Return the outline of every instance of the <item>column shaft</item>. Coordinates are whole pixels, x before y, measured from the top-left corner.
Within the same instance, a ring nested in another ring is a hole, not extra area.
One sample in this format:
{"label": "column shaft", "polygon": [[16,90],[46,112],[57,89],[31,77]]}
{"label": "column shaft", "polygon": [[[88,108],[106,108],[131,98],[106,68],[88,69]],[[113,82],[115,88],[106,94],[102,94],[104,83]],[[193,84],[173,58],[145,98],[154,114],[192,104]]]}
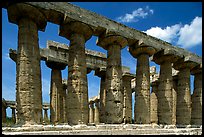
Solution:
{"label": "column shaft", "polygon": [[99,108],[100,114],[100,123],[105,123],[105,107],[106,93],[105,84],[106,86],[105,80],[105,76],[102,76],[101,79],[100,83],[101,81],[100,86],[100,110]]}
{"label": "column shaft", "polygon": [[136,83],[135,100],[134,118],[135,123],[140,124],[149,124],[150,122],[150,76],[149,71],[150,73],[149,66],[149,55],[147,54],[141,54],[137,57],[137,61],[136,78]]}
{"label": "column shaft", "polygon": [[27,18],[22,18],[19,22],[18,40],[17,61],[17,66],[16,64],[17,70],[17,80],[16,84],[17,86],[16,96],[18,115],[19,120],[18,123],[28,123],[33,124],[34,122],[39,123],[41,122],[42,118],[42,98],[41,83],[40,58],[38,40],[38,36],[37,25],[31,20]]}
{"label": "column shaft", "polygon": [[62,98],[63,88],[62,81],[61,70],[56,69],[52,69],[51,74],[51,79],[50,96],[50,111],[51,115],[50,119],[52,123],[56,124],[57,123],[61,123],[63,118],[63,112],[64,114],[63,110],[62,106],[63,106]]}
{"label": "column shaft", "polygon": [[116,45],[112,45],[108,47],[107,67],[106,70],[106,96],[105,105],[106,123],[121,123],[123,120],[123,103],[122,84],[122,76],[121,59],[121,55],[120,46]]}
{"label": "column shaft", "polygon": [[157,81],[153,82],[152,83],[152,91],[150,97],[150,109],[151,115],[150,113],[151,123],[153,123],[158,124],[158,94],[157,96],[158,92],[158,81],[156,82]]}
{"label": "column shaft", "polygon": [[178,80],[177,91],[178,89],[177,96],[177,102],[176,121],[178,125],[186,125],[190,124],[191,116],[191,102],[190,85],[190,69],[188,68],[184,68],[178,72]]}
{"label": "column shaft", "polygon": [[128,76],[123,76],[123,82],[122,80],[123,85],[124,99],[123,117],[124,123],[132,123],[132,96],[131,81],[132,77]]}
{"label": "column shaft", "polygon": [[192,97],[192,109],[191,120],[191,124],[196,125],[202,125],[202,71],[201,73],[197,73],[193,76],[195,76],[194,79],[194,89]]}
{"label": "column shaft", "polygon": [[67,86],[68,93],[67,97],[68,116],[68,123],[73,124],[78,124],[82,123],[87,124],[88,122],[88,96],[87,77],[86,61],[85,50],[85,37],[79,34],[72,34],[70,38],[69,56],[68,71],[68,88]]}
{"label": "column shaft", "polygon": [[94,104],[93,103],[95,102],[90,102],[89,107],[89,123],[93,123],[94,121]]}
{"label": "column shaft", "polygon": [[11,108],[12,110],[12,121],[15,125],[16,121],[16,117],[15,108]]}
{"label": "column shaft", "polygon": [[158,91],[159,89],[158,96],[158,114],[159,124],[165,124],[170,125],[174,123],[172,123],[173,115],[173,96],[172,92],[173,86],[172,69],[172,63],[169,61],[164,61],[164,62],[160,64],[160,73],[159,80]]}
{"label": "column shaft", "polygon": [[47,110],[49,109],[45,108],[44,109],[44,122],[47,123],[48,121],[48,115]]}
{"label": "column shaft", "polygon": [[96,102],[95,100],[95,104],[94,115],[94,122],[95,124],[99,124],[99,100],[97,100]]}

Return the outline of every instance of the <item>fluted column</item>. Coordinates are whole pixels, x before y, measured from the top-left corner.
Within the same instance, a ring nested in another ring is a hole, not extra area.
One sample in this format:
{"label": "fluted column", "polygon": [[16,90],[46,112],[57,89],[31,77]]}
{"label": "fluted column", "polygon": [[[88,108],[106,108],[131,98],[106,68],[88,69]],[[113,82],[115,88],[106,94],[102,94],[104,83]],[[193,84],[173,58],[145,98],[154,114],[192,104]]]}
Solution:
{"label": "fluted column", "polygon": [[36,8],[30,5],[22,3],[18,3],[12,5],[8,7],[8,17],[10,22],[18,25],[19,30],[18,31],[18,40],[17,57],[16,72],[17,70],[16,79],[16,96],[18,121],[16,122],[19,124],[29,124],[42,123],[42,95],[40,61],[40,56],[38,40],[38,30],[44,31],[46,24],[46,19],[44,15]]}
{"label": "fluted column", "polygon": [[177,61],[178,57],[173,54],[172,55],[172,51],[167,49],[165,49],[156,53],[153,57],[153,61],[158,64],[160,65],[159,86],[158,84],[158,122],[159,124],[170,125],[174,125],[177,123],[173,122],[175,120],[175,116],[177,116],[173,113],[175,113],[173,110],[174,106],[173,105],[173,86],[172,67],[172,63],[176,61]]}
{"label": "fluted column", "polygon": [[151,47],[142,44],[138,44],[140,43],[138,42],[129,46],[129,51],[133,57],[137,58],[136,77],[135,97],[134,114],[134,122],[138,124],[150,124],[150,79],[149,60],[149,56],[153,54],[155,51],[155,49]]}
{"label": "fluted column", "polygon": [[99,99],[95,99],[94,102],[95,102],[94,115],[94,122],[95,124],[99,124]]}
{"label": "fluted column", "polygon": [[99,110],[100,118],[100,123],[105,123],[105,105],[106,93],[105,84],[106,86],[105,81],[106,78],[105,77],[106,70],[105,68],[100,68],[100,70],[96,70],[95,72],[95,76],[96,75],[101,78],[100,83],[100,102],[99,100],[100,104]]}
{"label": "fluted column", "polygon": [[124,99],[123,114],[123,122],[126,123],[132,123],[132,93],[131,84],[131,80],[135,77],[129,73],[125,73],[124,75],[123,73],[122,79]]}
{"label": "fluted column", "polygon": [[94,123],[94,101],[90,101],[89,104],[89,123]]}
{"label": "fluted column", "polygon": [[194,68],[191,72],[194,76],[194,90],[192,96],[192,105],[191,120],[191,124],[194,125],[202,125],[202,65],[198,65],[200,66]]}
{"label": "fluted column", "polygon": [[122,123],[123,119],[123,103],[122,84],[122,77],[121,58],[121,49],[125,47],[127,45],[127,41],[124,37],[116,35],[106,34],[99,36],[99,37],[97,44],[107,50],[107,58],[106,77],[106,90],[105,109],[105,123]]}
{"label": "fluted column", "polygon": [[54,124],[60,123],[64,123],[65,122],[63,118],[64,114],[63,105],[63,98],[64,92],[62,82],[62,77],[61,70],[65,69],[66,65],[67,64],[65,64],[54,62],[47,61],[46,64],[48,67],[52,69],[51,72],[51,78],[50,95],[50,122]]}
{"label": "fluted column", "polygon": [[177,98],[176,115],[176,121],[177,125],[189,125],[191,120],[191,102],[190,79],[190,71],[193,65],[192,63],[187,61],[185,63],[184,59],[179,59],[178,61],[174,63],[173,67],[177,70],[179,70],[178,75],[177,93]]}
{"label": "fluted column", "polygon": [[157,96],[158,92],[158,85],[159,83],[157,79],[155,82],[154,80],[151,84],[152,87],[152,91],[150,97],[150,115],[151,123],[158,124],[158,94]]}
{"label": "fluted column", "polygon": [[7,117],[6,109],[7,107],[6,102],[3,98],[2,101],[2,123],[6,123],[6,115]]}
{"label": "fluted column", "polygon": [[87,25],[81,22],[70,22],[65,24],[60,25],[60,36],[62,36],[70,40],[69,54],[68,67],[68,84],[67,88],[68,92],[67,97],[67,105],[68,113],[67,117],[68,123],[72,125],[81,124],[88,124],[88,95],[87,74],[86,60],[85,49],[85,42],[92,37],[92,28]]}

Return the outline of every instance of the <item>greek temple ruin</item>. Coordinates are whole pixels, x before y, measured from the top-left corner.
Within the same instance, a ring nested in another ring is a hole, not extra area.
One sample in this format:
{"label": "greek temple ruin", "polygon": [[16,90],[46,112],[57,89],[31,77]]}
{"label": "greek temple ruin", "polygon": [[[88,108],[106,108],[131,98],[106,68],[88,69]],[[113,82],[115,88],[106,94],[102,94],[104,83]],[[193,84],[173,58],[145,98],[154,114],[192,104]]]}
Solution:
{"label": "greek temple ruin", "polygon": [[[12,108],[12,116],[13,122],[19,125],[39,125],[47,122],[49,116],[51,123],[58,124],[81,125],[98,124],[102,123],[107,124],[146,124],[179,125],[193,125],[202,126],[202,57],[183,49],[134,29],[87,10],[65,2],[26,2],[20,3],[8,2],[4,4],[4,8],[7,9],[9,22],[18,25],[18,45],[17,50],[11,48],[9,52],[10,57],[16,64],[16,101],[2,100],[2,122],[5,122],[7,106]],[[59,25],[59,36],[63,37],[70,41],[70,45],[48,40],[46,48],[40,48],[38,40],[38,31],[45,31],[47,22],[49,22]],[[42,93],[41,70],[40,61],[45,61],[47,66],[51,70],[50,89],[50,102],[44,103],[42,99]],[[100,90],[98,96],[89,99],[88,94],[87,75],[93,70],[96,76],[100,78]],[[135,75],[130,73],[130,68],[121,65],[121,50],[128,45],[128,50],[131,55],[137,62]],[[107,51],[107,55],[103,53],[90,50],[85,48],[86,43],[93,35],[98,37],[96,44]],[[194,75],[194,81],[193,94],[190,93],[190,76]],[[65,69],[68,65],[68,74],[67,79],[62,79],[61,71]],[[160,66],[160,70],[157,74],[155,66],[150,66],[150,61],[154,62]],[[134,106],[132,106],[132,93],[135,92]],[[50,108],[50,117],[46,112]]]}

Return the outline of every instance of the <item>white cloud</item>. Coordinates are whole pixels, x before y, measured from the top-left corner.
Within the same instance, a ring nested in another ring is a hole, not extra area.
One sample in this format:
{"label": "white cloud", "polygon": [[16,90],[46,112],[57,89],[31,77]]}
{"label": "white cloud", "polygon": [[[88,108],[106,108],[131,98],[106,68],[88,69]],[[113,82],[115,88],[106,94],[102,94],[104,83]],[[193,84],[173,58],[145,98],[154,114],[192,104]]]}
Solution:
{"label": "white cloud", "polygon": [[7,60],[11,60],[10,56],[9,58],[9,53],[4,53],[3,58]]}
{"label": "white cloud", "polygon": [[123,16],[121,16],[115,19],[119,22],[137,22],[138,20],[138,18],[144,18],[150,14],[153,14],[154,13],[153,9],[150,9],[149,6],[146,6],[145,9],[141,8],[137,8],[139,9],[133,11],[131,14],[127,13]]}
{"label": "white cloud", "polygon": [[182,47],[183,48],[189,48],[197,45],[202,43],[202,17],[195,17],[189,26],[189,24],[182,25],[180,24],[176,24],[171,26],[167,26],[166,28],[157,27],[153,27],[143,32],[147,33],[147,34],[152,36],[163,40],[173,44],[176,44]]}
{"label": "white cloud", "polygon": [[190,25],[186,24],[185,26],[184,24],[184,27],[180,29],[179,34],[180,36],[178,40],[177,44],[182,46],[183,48],[187,48],[195,46],[201,43],[202,43],[202,17],[196,17],[191,23]]}
{"label": "white cloud", "polygon": [[178,36],[177,32],[178,33],[181,27],[181,25],[179,24],[178,24],[171,26],[167,26],[167,27],[163,29],[159,27],[153,27],[146,31],[143,31],[149,35],[153,36],[168,42],[171,43],[173,39],[174,39]]}

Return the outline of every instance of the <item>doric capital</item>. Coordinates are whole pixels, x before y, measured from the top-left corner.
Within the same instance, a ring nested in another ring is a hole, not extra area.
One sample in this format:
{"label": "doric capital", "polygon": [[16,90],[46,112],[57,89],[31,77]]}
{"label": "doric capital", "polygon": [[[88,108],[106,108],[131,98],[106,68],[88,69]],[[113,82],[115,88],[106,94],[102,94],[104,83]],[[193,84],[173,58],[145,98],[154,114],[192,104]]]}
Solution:
{"label": "doric capital", "polygon": [[197,67],[192,68],[191,73],[193,75],[194,75],[198,73],[202,73],[202,63],[196,66]]}
{"label": "doric capital", "polygon": [[177,70],[180,70],[185,68],[189,68],[190,70],[199,64],[196,64],[198,63],[189,60],[185,57],[183,58],[178,59],[174,64],[173,62],[173,68]]}
{"label": "doric capital", "polygon": [[47,20],[45,15],[39,10],[35,7],[28,4],[22,3],[17,3],[10,5],[8,8],[8,18],[10,22],[18,25],[20,19],[23,18],[28,18],[35,22],[36,23],[39,30],[44,31],[47,24]]}
{"label": "doric capital", "polygon": [[122,79],[125,81],[132,81],[130,80],[136,77],[132,74],[130,73],[125,72],[127,73],[125,73],[122,75]]}
{"label": "doric capital", "polygon": [[76,21],[73,21],[69,22],[65,24],[60,25],[60,30],[59,35],[64,37],[68,39],[70,39],[71,35],[74,34],[79,34],[83,36],[84,36],[84,37],[86,41],[91,38],[91,37],[93,33],[93,32],[92,28],[88,25],[84,23]]}
{"label": "doric capital", "polygon": [[153,55],[156,51],[153,47],[146,45],[145,45],[139,41],[135,42],[134,44],[130,45],[129,44],[129,49],[128,49],[131,55],[136,58],[141,54],[148,54],[149,56]]}
{"label": "doric capital", "polygon": [[164,49],[162,50],[161,50],[154,54],[150,59],[152,61],[153,61],[158,64],[161,64],[165,62],[172,62],[170,63],[176,62],[179,58],[180,56],[181,58],[180,54],[177,54],[174,50],[170,49]]}
{"label": "doric capital", "polygon": [[115,34],[108,33],[100,35],[98,39],[97,40],[96,44],[99,46],[100,46],[106,50],[108,50],[109,45],[120,46],[121,49],[125,47],[128,43],[127,39],[125,37]]}
{"label": "doric capital", "polygon": [[63,70],[66,68],[67,64],[65,64],[57,62],[50,61],[46,61],[47,68],[48,67],[52,69]]}

